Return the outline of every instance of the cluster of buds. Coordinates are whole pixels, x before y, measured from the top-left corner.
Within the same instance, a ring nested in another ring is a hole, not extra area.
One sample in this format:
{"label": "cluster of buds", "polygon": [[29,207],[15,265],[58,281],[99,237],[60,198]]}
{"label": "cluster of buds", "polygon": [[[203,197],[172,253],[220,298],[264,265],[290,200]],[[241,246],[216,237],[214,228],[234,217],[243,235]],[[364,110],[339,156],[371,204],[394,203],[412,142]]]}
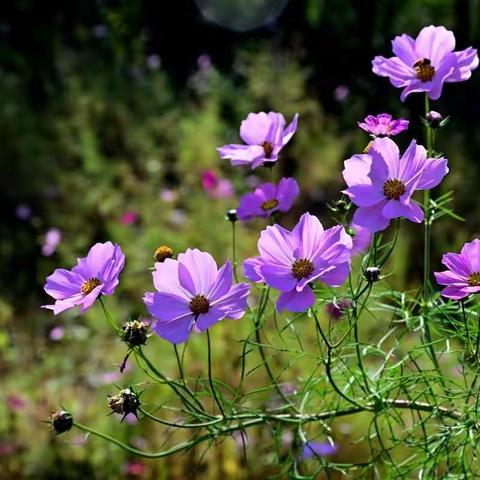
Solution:
{"label": "cluster of buds", "polygon": [[137,419],[137,411],[141,404],[139,397],[134,391],[129,388],[120,391],[117,395],[109,396],[108,405],[112,412],[123,415],[122,421],[126,416],[130,414],[134,414]]}
{"label": "cluster of buds", "polygon": [[122,339],[128,346],[132,348],[141,345],[145,345],[146,341],[148,337],[149,324],[143,321],[133,320],[125,323],[122,328],[123,332],[122,335]]}
{"label": "cluster of buds", "polygon": [[60,434],[68,431],[72,428],[73,424],[73,419],[72,415],[68,412],[63,410],[53,412],[50,418],[50,422],[53,430],[58,434]]}

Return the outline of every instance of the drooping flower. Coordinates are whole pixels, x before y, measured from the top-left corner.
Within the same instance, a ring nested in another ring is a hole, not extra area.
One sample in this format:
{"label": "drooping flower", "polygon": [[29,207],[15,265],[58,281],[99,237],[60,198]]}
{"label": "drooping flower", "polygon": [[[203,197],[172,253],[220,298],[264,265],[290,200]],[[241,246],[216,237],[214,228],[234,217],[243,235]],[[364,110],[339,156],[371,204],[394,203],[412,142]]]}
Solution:
{"label": "drooping flower", "polygon": [[441,292],[442,296],[456,300],[464,298],[471,294],[480,292],[480,240],[476,239],[471,242],[465,244],[460,253],[448,253],[443,255],[442,264],[447,267],[447,270],[434,273],[437,283],[446,287]]}
{"label": "drooping flower", "polygon": [[210,254],[196,249],[189,249],[184,253],[179,254],[177,260],[167,259],[162,263],[156,263],[153,278],[154,285],[157,291],[153,293],[149,292],[145,294],[144,301],[150,314],[157,318],[151,329],[161,337],[173,343],[181,343],[186,341],[194,325],[201,331],[205,331],[214,324],[226,318],[237,319],[242,317],[247,307],[247,298],[251,287],[247,283],[232,284],[232,267],[230,261],[218,270],[215,260]]}
{"label": "drooping flower", "polygon": [[377,138],[372,144],[367,154],[354,155],[344,163],[343,177],[348,187],[343,193],[349,196],[352,202],[359,207],[354,214],[353,220],[355,224],[375,232],[383,230],[389,225],[391,219],[404,217],[414,222],[421,223],[424,217],[423,211],[419,204],[411,198],[416,190],[426,190],[436,187],[448,172],[447,159],[443,158],[428,158],[425,148],[419,145],[413,140],[401,158],[397,145],[390,138]]}
{"label": "drooping flower", "polygon": [[304,460],[313,459],[311,458],[328,456],[337,453],[338,449],[336,445],[328,442],[323,442],[309,441],[304,444],[301,455],[301,457]]}
{"label": "drooping flower", "polygon": [[44,288],[47,293],[56,300],[54,305],[47,305],[42,308],[52,309],[55,315],[76,306],[80,306],[80,312],[83,313],[90,308],[96,299],[101,295],[112,295],[119,282],[119,276],[124,267],[125,257],[119,245],[115,245],[110,242],[98,243],[91,247],[86,257],[78,259],[77,265],[72,270],[56,269],[53,274],[48,277]]}
{"label": "drooping flower", "polygon": [[389,77],[391,84],[396,87],[403,88],[400,100],[404,101],[409,94],[415,92],[427,92],[430,98],[435,100],[440,97],[444,82],[459,82],[469,79],[472,71],[478,67],[479,61],[476,49],[470,47],[464,50],[454,52],[455,46],[455,38],[453,33],[442,26],[436,27],[431,25],[423,28],[415,39],[406,34],[396,37],[392,42],[394,57],[386,58],[382,56],[375,57],[372,63],[374,73],[380,76]]}
{"label": "drooping flower", "polygon": [[51,256],[56,250],[61,241],[62,235],[61,231],[56,228],[50,228],[46,233],[44,238],[44,242],[41,249],[42,255],[47,256]]}
{"label": "drooping flower", "polygon": [[357,123],[359,127],[370,134],[375,137],[394,136],[408,129],[409,121],[405,119],[393,119],[391,115],[386,113],[383,113],[376,116],[368,115],[363,121]]}
{"label": "drooping flower", "polygon": [[286,212],[291,208],[296,198],[299,194],[299,187],[296,181],[292,178],[282,178],[278,184],[266,183],[257,187],[254,192],[249,192],[241,197],[239,206],[237,213],[240,220],[248,220],[255,217],[259,217],[266,218],[279,211]]}
{"label": "drooping flower", "polygon": [[363,254],[369,247],[373,238],[373,234],[371,230],[362,226],[351,223],[349,227],[349,233],[352,237],[353,241],[352,252],[352,256],[357,256]]}
{"label": "drooping flower", "polygon": [[351,299],[343,298],[345,299],[336,300],[331,302],[326,305],[326,311],[328,316],[338,321],[352,305]]}
{"label": "drooping flower", "polygon": [[261,234],[257,245],[261,256],[244,261],[244,274],[249,280],[257,282],[262,281],[281,292],[277,302],[277,307],[280,312],[285,309],[295,312],[303,312],[315,304],[315,296],[310,286],[311,282],[320,281],[332,287],[337,287],[343,284],[350,271],[352,240],[343,227],[338,226],[325,230],[317,217],[305,212],[300,219],[297,225],[291,232],[278,225],[268,226]]}
{"label": "drooping flower", "polygon": [[247,165],[254,169],[265,164],[272,164],[278,160],[280,151],[288,143],[295,133],[297,128],[298,114],[295,114],[291,123],[287,126],[284,118],[281,113],[273,112],[266,113],[262,112],[259,113],[250,113],[245,120],[242,121],[240,128],[240,136],[245,144],[233,144],[225,145],[217,149],[222,159],[230,159],[233,166]]}
{"label": "drooping flower", "polygon": [[227,179],[221,178],[212,170],[205,170],[201,176],[202,184],[203,188],[208,195],[212,198],[228,198],[232,197],[234,193],[234,189],[232,183]]}

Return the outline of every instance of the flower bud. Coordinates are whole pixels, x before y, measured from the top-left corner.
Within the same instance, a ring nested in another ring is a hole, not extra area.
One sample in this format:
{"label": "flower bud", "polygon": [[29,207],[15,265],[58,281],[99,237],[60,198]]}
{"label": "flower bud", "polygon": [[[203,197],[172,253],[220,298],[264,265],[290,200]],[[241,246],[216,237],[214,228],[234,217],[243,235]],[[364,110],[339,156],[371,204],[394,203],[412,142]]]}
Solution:
{"label": "flower bud", "polygon": [[128,414],[133,413],[137,418],[137,411],[141,404],[139,397],[135,392],[128,388],[127,389],[121,390],[118,395],[112,396],[109,397],[108,404],[109,408],[115,413],[122,414],[124,419]]}
{"label": "flower bud", "polygon": [[173,254],[173,249],[168,246],[164,245],[162,245],[155,250],[154,255],[154,259],[158,262],[163,262],[168,258],[172,258]]}
{"label": "flower bud", "polygon": [[68,412],[62,410],[55,412],[51,415],[51,424],[54,431],[58,434],[60,434],[70,430],[73,425],[73,419],[72,415]]}
{"label": "flower bud", "polygon": [[229,209],[227,213],[225,218],[229,221],[233,223],[235,223],[238,219],[237,210],[235,209]]}
{"label": "flower bud", "polygon": [[448,122],[448,118],[449,117],[445,118],[440,113],[432,110],[427,113],[426,117],[427,125],[434,129],[442,127]]}
{"label": "flower bud", "polygon": [[135,320],[124,323],[122,328],[123,332],[122,336],[122,340],[127,343],[128,347],[133,347],[141,345],[145,345],[147,339],[149,326],[146,322]]}
{"label": "flower bud", "polygon": [[381,271],[379,267],[369,267],[364,270],[364,275],[366,279],[369,283],[373,283],[378,281],[379,280]]}

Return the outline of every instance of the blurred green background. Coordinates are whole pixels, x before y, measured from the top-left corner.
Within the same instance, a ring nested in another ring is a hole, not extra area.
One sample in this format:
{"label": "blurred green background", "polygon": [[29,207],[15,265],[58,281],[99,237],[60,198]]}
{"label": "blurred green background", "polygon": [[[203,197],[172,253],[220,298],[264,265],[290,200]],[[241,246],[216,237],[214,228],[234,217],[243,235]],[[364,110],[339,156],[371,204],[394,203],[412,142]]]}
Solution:
{"label": "blurred green background", "polygon": [[[62,404],[84,423],[94,425],[148,449],[157,447],[164,433],[158,424],[121,425],[114,417],[106,417],[105,394],[115,392],[112,382],[124,385],[143,376],[133,369],[121,379],[116,367],[126,350],[109,331],[98,307],[82,317],[71,311],[56,317],[39,307],[50,301],[42,290],[45,277],[58,267],[71,267],[93,242],[111,240],[121,245],[128,259],[116,297],[106,299],[118,323],[146,313],[140,298],[151,286],[152,251],[163,243],[178,251],[194,246],[209,251],[222,263],[230,254],[230,227],[223,214],[237,204],[238,196],[264,177],[266,172],[235,169],[218,158],[215,147],[237,141],[239,123],[250,111],[280,110],[289,120],[296,111],[300,116],[298,132],[282,156],[277,175],[295,175],[303,191],[293,210],[280,221],[288,227],[307,209],[332,225],[326,203],[337,199],[342,186],[342,161],[365,147],[368,137],[355,126],[365,115],[387,112],[410,119],[412,128],[398,140],[404,146],[412,136],[422,141],[423,96],[412,96],[401,105],[398,91],[371,73],[371,59],[378,54],[390,55],[390,39],[403,32],[415,35],[426,24],[444,25],[455,32],[458,49],[480,45],[480,0],[388,0],[366,1],[326,0],[208,0],[48,1],[20,0],[3,5],[0,20],[0,193],[2,198],[0,239],[0,478],[226,478],[266,478],[269,451],[251,451],[246,465],[234,440],[223,443],[208,460],[189,453],[159,462],[134,461],[110,445],[76,436],[54,438],[42,420]],[[441,133],[436,146],[449,158],[451,171],[442,189],[455,191],[455,210],[466,219],[462,225],[443,220],[434,228],[434,265],[438,265],[440,254],[475,235],[480,229],[478,190],[480,160],[480,87],[477,72],[468,83],[445,85],[443,98],[432,107],[453,119]],[[396,286],[412,285],[419,279],[421,243],[416,226],[407,226],[395,255]],[[216,327],[220,377],[228,378],[237,365],[228,350],[231,333],[227,324]],[[254,254],[261,221],[239,226],[239,258]],[[166,373],[176,374],[172,348],[156,337],[149,346]],[[206,191],[201,180],[206,171],[231,182],[235,193]],[[200,352],[192,372],[203,367]]]}

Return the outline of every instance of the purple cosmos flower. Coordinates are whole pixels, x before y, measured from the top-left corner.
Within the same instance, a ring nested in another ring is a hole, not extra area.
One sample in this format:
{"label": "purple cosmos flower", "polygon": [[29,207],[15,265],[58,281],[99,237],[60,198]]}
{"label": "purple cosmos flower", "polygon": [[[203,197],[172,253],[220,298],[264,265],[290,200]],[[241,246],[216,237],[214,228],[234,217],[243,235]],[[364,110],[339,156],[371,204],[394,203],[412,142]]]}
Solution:
{"label": "purple cosmos flower", "polygon": [[377,138],[372,144],[367,154],[355,155],[344,162],[343,176],[348,187],[344,192],[358,208],[353,217],[353,222],[357,225],[367,228],[373,232],[384,230],[389,224],[391,219],[405,217],[414,222],[420,223],[424,217],[423,211],[419,204],[411,198],[414,192],[418,190],[426,190],[437,186],[448,172],[447,162],[445,158],[428,158],[425,148],[419,145],[413,140],[401,158],[396,144],[390,138]]}
{"label": "purple cosmos flower", "polygon": [[442,264],[447,267],[447,271],[437,272],[434,273],[437,283],[445,286],[441,293],[444,297],[459,300],[473,293],[480,292],[480,240],[476,239],[471,242],[464,245],[460,253],[448,253],[442,256]]}
{"label": "purple cosmos flower", "polygon": [[428,26],[423,28],[415,40],[406,34],[396,37],[392,42],[393,52],[396,56],[389,58],[378,56],[373,59],[373,72],[380,76],[389,77],[392,85],[403,89],[400,100],[404,101],[409,94],[415,92],[427,92],[430,98],[435,100],[440,97],[444,82],[458,82],[470,79],[471,71],[478,67],[479,61],[476,49],[471,47],[454,53],[455,43],[454,33],[443,27]]}
{"label": "purple cosmos flower", "polygon": [[112,295],[119,282],[118,278],[124,266],[125,257],[119,245],[115,245],[110,242],[98,243],[91,247],[86,257],[78,259],[77,265],[71,270],[57,269],[47,279],[44,289],[47,293],[56,300],[54,305],[47,305],[42,307],[52,310],[55,315],[78,305],[82,314],[90,308],[99,295]]}
{"label": "purple cosmos flower", "polygon": [[338,449],[336,445],[328,442],[320,442],[310,441],[304,444],[301,455],[301,457],[304,460],[313,459],[311,458],[328,456],[337,453]]}
{"label": "purple cosmos flower", "polygon": [[173,343],[181,343],[186,341],[194,325],[201,331],[205,331],[214,324],[226,318],[237,319],[242,317],[247,307],[247,298],[251,287],[247,283],[232,284],[232,267],[229,261],[219,270],[215,261],[209,253],[202,252],[197,249],[189,249],[185,253],[178,254],[178,260],[167,259],[162,263],[155,263],[156,269],[153,273],[153,281],[157,292],[145,294],[144,301],[150,314],[157,318],[153,326],[153,331],[163,338]]}
{"label": "purple cosmos flower", "polygon": [[250,165],[253,170],[262,165],[277,161],[280,152],[293,136],[297,128],[298,114],[295,114],[291,123],[287,126],[284,118],[282,114],[274,112],[262,112],[258,113],[250,113],[244,121],[242,121],[240,129],[240,136],[246,144],[234,144],[226,145],[217,149],[222,159],[230,159],[233,166]]}
{"label": "purple cosmos flower", "polygon": [[333,95],[336,101],[341,103],[345,101],[346,101],[350,94],[350,92],[349,88],[345,85],[338,85],[335,89],[333,93]]}
{"label": "purple cosmos flower", "polygon": [[50,228],[46,233],[44,238],[44,242],[41,249],[42,255],[47,256],[51,256],[56,250],[61,241],[62,235],[61,231],[56,228]]}
{"label": "purple cosmos flower", "polygon": [[319,280],[330,286],[335,287],[342,285],[348,276],[350,267],[352,240],[343,227],[339,226],[324,230],[318,218],[305,212],[300,219],[296,227],[290,232],[278,225],[268,226],[261,234],[257,245],[261,256],[244,261],[244,274],[251,281],[262,281],[281,292],[277,304],[278,311],[285,309],[294,312],[302,312],[314,305],[315,297],[310,285],[314,281]]}
{"label": "purple cosmos flower", "polygon": [[409,121],[405,119],[393,119],[391,115],[386,113],[383,113],[376,116],[368,115],[363,121],[357,123],[359,127],[370,134],[375,137],[394,136],[408,129]]}
{"label": "purple cosmos flower", "polygon": [[296,181],[292,178],[282,178],[278,184],[266,183],[257,187],[254,192],[247,193],[241,197],[239,206],[237,213],[240,220],[248,220],[255,217],[259,217],[266,218],[279,211],[286,212],[291,208],[296,198],[299,194],[299,187]]}
{"label": "purple cosmos flower", "polygon": [[368,249],[370,245],[372,240],[373,234],[369,229],[362,226],[351,223],[349,227],[351,235],[353,240],[352,252],[352,256],[357,256],[362,254]]}

